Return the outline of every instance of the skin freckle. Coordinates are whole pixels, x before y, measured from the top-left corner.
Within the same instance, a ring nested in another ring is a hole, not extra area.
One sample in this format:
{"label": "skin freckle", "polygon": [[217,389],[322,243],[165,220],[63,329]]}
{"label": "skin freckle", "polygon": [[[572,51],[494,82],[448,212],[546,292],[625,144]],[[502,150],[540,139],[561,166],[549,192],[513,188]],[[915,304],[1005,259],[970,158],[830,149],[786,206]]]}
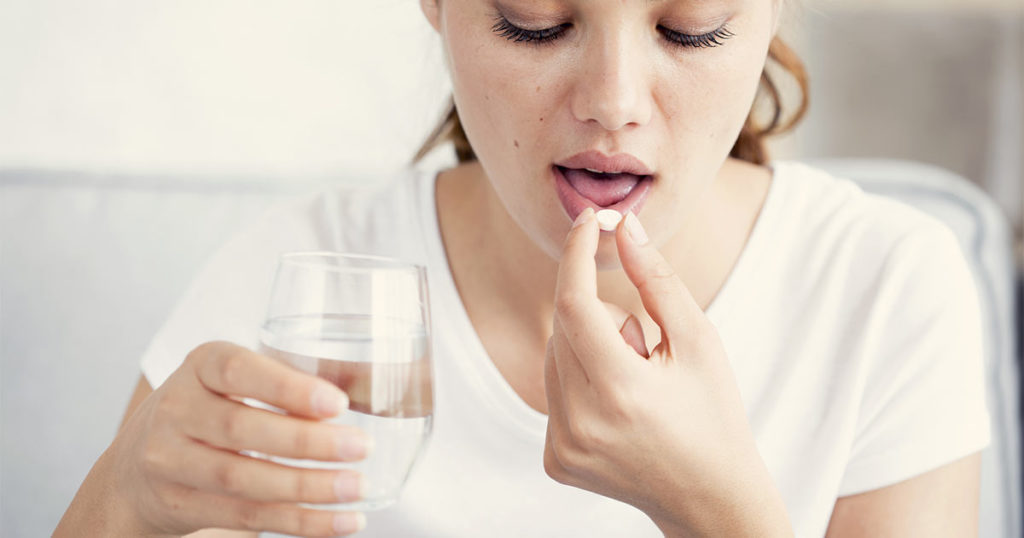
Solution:
{"label": "skin freckle", "polygon": [[543,116],[542,118],[541,116],[539,119],[540,122],[543,122],[544,120]]}

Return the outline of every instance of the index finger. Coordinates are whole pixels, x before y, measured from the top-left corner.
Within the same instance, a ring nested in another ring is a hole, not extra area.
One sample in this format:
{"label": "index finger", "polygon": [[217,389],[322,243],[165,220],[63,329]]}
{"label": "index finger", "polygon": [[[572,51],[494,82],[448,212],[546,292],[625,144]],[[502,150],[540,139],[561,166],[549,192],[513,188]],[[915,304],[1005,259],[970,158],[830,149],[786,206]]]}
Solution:
{"label": "index finger", "polygon": [[199,381],[205,388],[218,394],[252,398],[285,410],[291,414],[314,418],[324,418],[337,415],[348,407],[348,399],[345,393],[330,383],[314,376],[304,373],[274,359],[237,345],[226,342],[215,342],[200,346],[190,354],[190,358],[195,364],[195,371]]}
{"label": "index finger", "polygon": [[645,309],[662,330],[662,342],[682,342],[699,325],[704,314],[681,279],[677,276],[669,263],[648,240],[640,222],[631,211],[623,219],[616,231],[616,240],[620,261],[625,272],[637,290]]}
{"label": "index finger", "polygon": [[[567,236],[560,261],[556,284],[555,315],[564,329],[566,337],[584,368],[590,374],[589,364],[615,355],[624,349],[634,352],[622,338],[605,305],[597,296],[597,272],[595,258],[600,238],[600,232],[592,209],[587,208],[577,219]],[[606,365],[612,364],[604,360]]]}

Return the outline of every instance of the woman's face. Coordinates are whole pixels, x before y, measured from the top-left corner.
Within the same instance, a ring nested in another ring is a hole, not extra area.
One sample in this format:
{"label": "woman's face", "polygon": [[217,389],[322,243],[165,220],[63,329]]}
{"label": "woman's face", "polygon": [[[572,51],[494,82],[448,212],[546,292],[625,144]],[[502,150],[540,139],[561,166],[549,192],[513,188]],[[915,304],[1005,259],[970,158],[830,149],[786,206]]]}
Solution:
{"label": "woman's face", "polygon": [[[481,165],[504,207],[529,238],[555,260],[559,257],[564,236],[576,215],[586,206],[633,210],[644,224],[652,241],[659,246],[678,233],[723,165],[750,110],[777,20],[778,0],[439,0],[420,0],[427,18],[441,34],[460,120]],[[591,175],[580,168],[593,168],[603,172],[622,172],[625,160],[569,160],[582,152],[607,156],[633,155],[647,170],[633,170],[633,175]],[[612,234],[603,234],[597,262],[604,267],[617,265]]]}

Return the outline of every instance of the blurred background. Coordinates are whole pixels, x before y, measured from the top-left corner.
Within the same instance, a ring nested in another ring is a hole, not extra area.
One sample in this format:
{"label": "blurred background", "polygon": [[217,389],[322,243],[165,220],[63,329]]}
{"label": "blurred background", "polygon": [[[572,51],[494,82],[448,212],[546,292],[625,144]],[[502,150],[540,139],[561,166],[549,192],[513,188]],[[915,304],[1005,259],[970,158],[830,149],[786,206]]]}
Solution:
{"label": "blurred background", "polygon": [[[0,167],[119,173],[317,178],[391,172],[403,166],[439,116],[448,87],[437,42],[414,0],[338,1],[213,0],[208,2],[0,0],[0,78]],[[812,109],[797,133],[776,142],[777,157],[862,156],[907,158],[935,164],[966,176],[993,195],[1021,235],[1024,163],[1024,0],[793,0],[782,33],[795,47],[810,70]]]}
{"label": "blurred background", "polygon": [[[111,440],[138,375],[137,358],[205,257],[232,232],[274,203],[327,184],[372,181],[403,168],[440,115],[450,90],[436,37],[421,15],[418,0],[208,0],[200,1],[109,0],[0,0],[0,419],[2,442],[0,477],[0,535],[21,536],[49,535],[91,465]],[[1012,227],[1018,276],[1024,257],[1024,0],[795,0],[782,31],[809,67],[812,107],[801,127],[772,145],[777,158],[890,157],[934,164],[967,178],[993,198]],[[424,167],[440,166],[454,159],[444,150],[432,153]]]}

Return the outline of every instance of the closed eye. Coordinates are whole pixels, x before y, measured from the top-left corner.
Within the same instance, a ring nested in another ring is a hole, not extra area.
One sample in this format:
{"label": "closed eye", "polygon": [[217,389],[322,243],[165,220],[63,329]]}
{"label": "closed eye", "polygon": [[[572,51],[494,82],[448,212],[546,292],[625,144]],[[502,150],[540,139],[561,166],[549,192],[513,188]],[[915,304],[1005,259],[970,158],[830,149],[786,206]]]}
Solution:
{"label": "closed eye", "polygon": [[[497,15],[492,30],[500,36],[514,42],[530,43],[536,45],[548,44],[560,38],[571,25],[570,23],[564,23],[554,27],[540,30],[527,30],[511,24],[505,17]],[[727,39],[735,35],[725,25],[711,32],[700,35],[693,35],[680,32],[661,26],[657,27],[668,42],[674,45],[687,48],[704,48],[720,46]]]}

